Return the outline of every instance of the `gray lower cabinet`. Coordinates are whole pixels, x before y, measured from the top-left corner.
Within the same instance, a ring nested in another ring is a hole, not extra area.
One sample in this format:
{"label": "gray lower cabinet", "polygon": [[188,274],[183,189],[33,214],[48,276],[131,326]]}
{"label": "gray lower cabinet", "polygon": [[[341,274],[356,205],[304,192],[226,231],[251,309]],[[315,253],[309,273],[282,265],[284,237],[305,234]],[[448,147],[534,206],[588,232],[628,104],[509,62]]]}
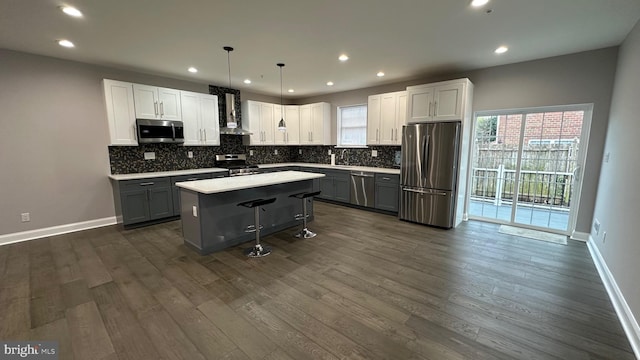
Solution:
{"label": "gray lower cabinet", "polygon": [[399,208],[399,196],[400,192],[399,181],[399,175],[391,174],[385,174],[375,173],[375,209],[384,210],[394,212],[398,212]]}
{"label": "gray lower cabinet", "polygon": [[173,200],[169,177],[164,178],[155,178],[121,181],[118,185],[119,189],[121,210],[124,225],[127,225],[169,217],[173,216]]}
{"label": "gray lower cabinet", "polygon": [[179,216],[181,207],[180,204],[180,193],[179,188],[175,185],[177,182],[181,182],[201,180],[208,179],[224,177],[228,177],[228,172],[219,172],[217,173],[210,173],[187,175],[175,176],[171,177],[172,192],[173,204],[173,216]]}
{"label": "gray lower cabinet", "polygon": [[325,177],[319,179],[319,186],[321,193],[317,198],[342,202],[350,202],[350,171],[321,169],[323,168],[316,168],[313,172],[324,173]]}

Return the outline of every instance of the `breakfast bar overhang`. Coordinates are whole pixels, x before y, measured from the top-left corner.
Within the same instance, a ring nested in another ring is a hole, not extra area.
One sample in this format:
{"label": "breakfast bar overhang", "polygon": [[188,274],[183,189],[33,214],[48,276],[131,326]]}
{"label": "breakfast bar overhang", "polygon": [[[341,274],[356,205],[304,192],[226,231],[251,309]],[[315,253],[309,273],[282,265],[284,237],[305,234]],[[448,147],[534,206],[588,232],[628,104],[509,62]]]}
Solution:
{"label": "breakfast bar overhang", "polygon": [[[243,207],[237,205],[242,202],[256,199],[277,198],[274,203],[266,206],[261,215],[262,235],[268,235],[299,224],[294,217],[302,212],[302,205],[299,199],[289,197],[293,194],[319,190],[318,179],[326,175],[317,173],[292,171],[270,173],[184,182],[175,184],[180,188],[182,230],[185,244],[203,255],[237,245],[254,239],[255,233],[247,232],[254,223],[254,213]],[[309,198],[307,205],[309,220],[313,219],[313,202]]]}

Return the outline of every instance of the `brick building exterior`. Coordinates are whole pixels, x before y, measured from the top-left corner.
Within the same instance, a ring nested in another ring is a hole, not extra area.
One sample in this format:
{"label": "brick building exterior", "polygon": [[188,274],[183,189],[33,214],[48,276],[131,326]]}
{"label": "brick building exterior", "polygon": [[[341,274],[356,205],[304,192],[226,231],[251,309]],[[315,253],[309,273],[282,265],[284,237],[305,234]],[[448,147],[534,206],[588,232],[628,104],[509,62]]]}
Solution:
{"label": "brick building exterior", "polygon": [[[568,143],[580,138],[584,115],[584,111],[568,111],[566,112],[559,112],[537,113],[527,114],[524,138],[524,144],[545,144]],[[496,135],[496,143],[518,145],[520,136],[523,115],[519,114],[513,115],[504,115],[498,116]]]}

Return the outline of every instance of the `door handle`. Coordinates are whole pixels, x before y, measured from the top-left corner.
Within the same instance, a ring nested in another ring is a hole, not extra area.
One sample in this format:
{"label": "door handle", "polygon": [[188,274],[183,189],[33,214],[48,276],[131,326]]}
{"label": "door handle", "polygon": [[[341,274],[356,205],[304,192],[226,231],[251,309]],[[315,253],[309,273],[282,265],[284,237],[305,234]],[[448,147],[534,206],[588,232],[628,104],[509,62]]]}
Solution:
{"label": "door handle", "polygon": [[206,143],[207,140],[207,136],[206,129],[203,129],[204,135],[204,140]]}
{"label": "door handle", "polygon": [[164,111],[163,102],[160,102],[160,111],[162,116],[164,116]]}
{"label": "door handle", "polygon": [[434,117],[437,116],[437,101],[435,101],[434,104],[433,115]]}
{"label": "door handle", "polygon": [[154,102],[154,111],[155,115],[156,115],[160,114],[158,112],[158,102],[156,102],[158,101]]}
{"label": "door handle", "polygon": [[419,190],[407,188],[403,188],[402,190],[404,191],[416,193],[430,195],[445,196],[448,194],[445,192],[435,192]]}
{"label": "door handle", "polygon": [[141,183],[138,185],[143,186],[147,186],[154,185],[154,182],[143,182],[145,183]]}

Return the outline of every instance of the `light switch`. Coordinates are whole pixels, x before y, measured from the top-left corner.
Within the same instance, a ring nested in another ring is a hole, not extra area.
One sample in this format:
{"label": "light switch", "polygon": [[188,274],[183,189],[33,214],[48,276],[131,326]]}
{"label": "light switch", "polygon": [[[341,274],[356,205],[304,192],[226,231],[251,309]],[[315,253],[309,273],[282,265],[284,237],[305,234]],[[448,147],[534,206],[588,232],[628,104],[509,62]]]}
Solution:
{"label": "light switch", "polygon": [[187,155],[189,159],[190,158],[193,158],[193,153],[192,151],[188,151]]}
{"label": "light switch", "polygon": [[155,152],[145,152],[144,155],[144,159],[147,160],[154,160],[156,159]]}
{"label": "light switch", "polygon": [[372,150],[372,157],[377,157],[378,155],[378,154],[377,150]]}
{"label": "light switch", "polygon": [[278,155],[278,151],[276,148],[274,151],[274,155]]}
{"label": "light switch", "polygon": [[302,155],[303,152],[302,149],[299,149],[299,155]]}
{"label": "light switch", "polygon": [[250,150],[249,153],[250,156],[253,156],[254,155],[254,151],[252,150]]}

